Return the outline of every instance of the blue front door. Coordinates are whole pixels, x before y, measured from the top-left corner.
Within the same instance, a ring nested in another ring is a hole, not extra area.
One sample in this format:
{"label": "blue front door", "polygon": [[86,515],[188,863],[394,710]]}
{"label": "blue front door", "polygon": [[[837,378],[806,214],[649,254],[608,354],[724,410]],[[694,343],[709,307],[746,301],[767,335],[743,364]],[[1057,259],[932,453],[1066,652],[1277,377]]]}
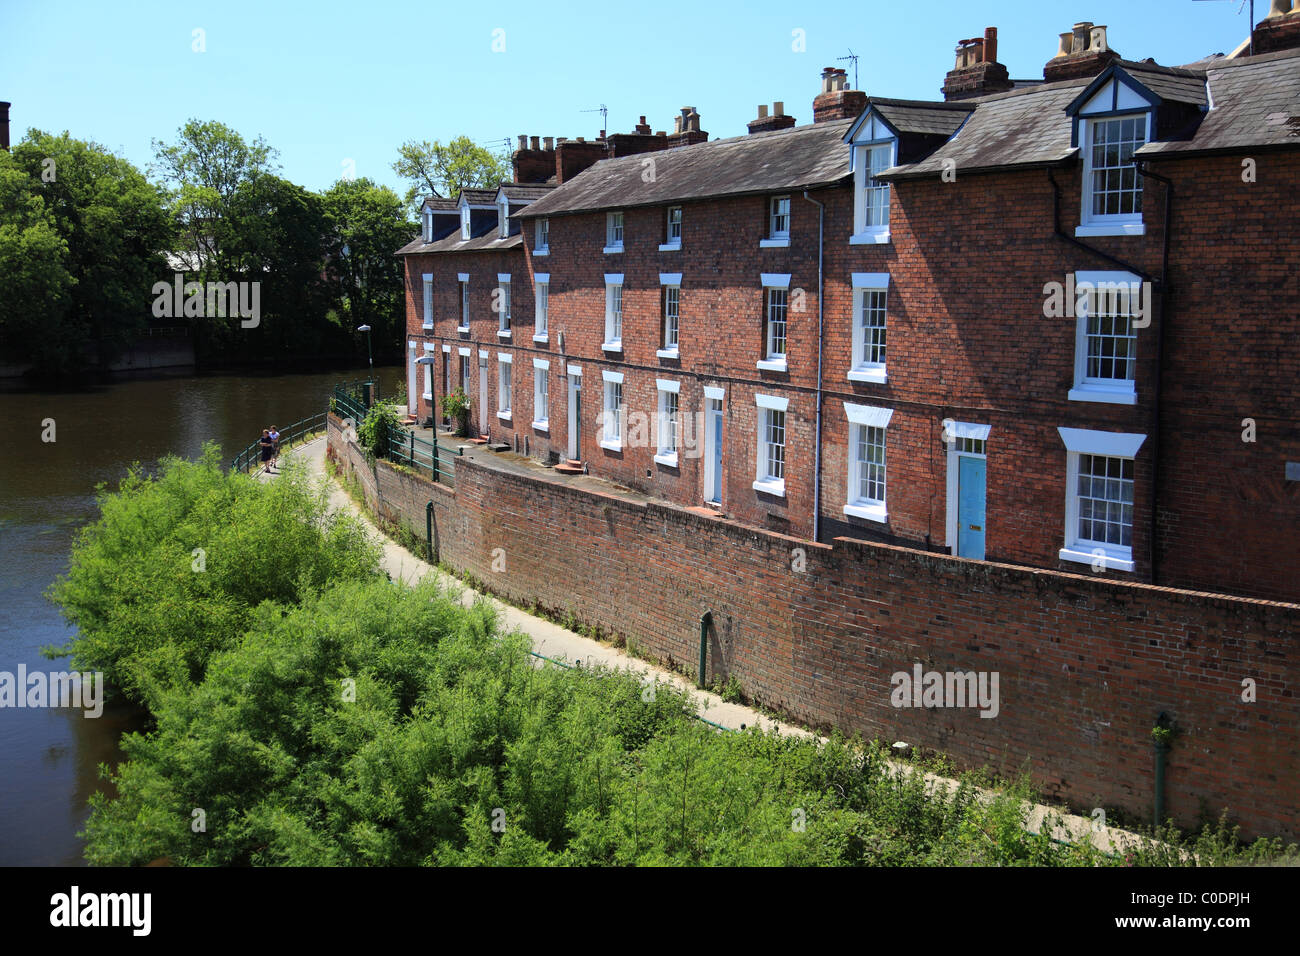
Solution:
{"label": "blue front door", "polygon": [[986,489],[986,459],[960,455],[958,471],[958,547],[957,552],[958,556],[983,560],[985,555]]}
{"label": "blue front door", "polygon": [[721,478],[722,462],[722,440],[723,418],[720,406],[712,411],[713,445],[712,486],[709,500],[720,504],[722,482]]}

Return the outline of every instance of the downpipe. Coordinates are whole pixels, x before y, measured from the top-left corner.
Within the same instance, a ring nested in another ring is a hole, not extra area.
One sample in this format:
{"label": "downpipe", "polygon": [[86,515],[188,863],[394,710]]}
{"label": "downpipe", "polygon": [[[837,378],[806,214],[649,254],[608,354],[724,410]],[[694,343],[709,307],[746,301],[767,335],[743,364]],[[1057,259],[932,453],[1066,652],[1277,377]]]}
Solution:
{"label": "downpipe", "polygon": [[820,544],[820,517],[821,473],[820,464],[822,440],[822,403],[824,339],[823,328],[824,315],[823,292],[824,211],[826,206],[821,202],[811,198],[807,190],[803,190],[803,198],[819,207],[818,251],[818,355],[816,385],[814,464],[813,541]]}

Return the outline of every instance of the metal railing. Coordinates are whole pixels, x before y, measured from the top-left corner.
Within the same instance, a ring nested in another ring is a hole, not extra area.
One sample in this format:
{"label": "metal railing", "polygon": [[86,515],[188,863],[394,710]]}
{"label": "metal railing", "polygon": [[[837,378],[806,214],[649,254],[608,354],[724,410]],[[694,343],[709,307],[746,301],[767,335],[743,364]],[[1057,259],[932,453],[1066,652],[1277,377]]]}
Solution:
{"label": "metal railing", "polygon": [[[325,431],[327,415],[324,411],[315,415],[295,422],[281,431],[280,449],[283,450],[308,437]],[[231,469],[237,471],[246,471],[252,465],[260,463],[260,440],[254,442],[232,459]]]}
{"label": "metal railing", "polygon": [[433,442],[423,439],[416,435],[414,430],[390,428],[386,437],[386,456],[390,461],[410,467],[418,473],[427,474],[436,482],[454,487],[455,459],[462,456],[461,452],[437,443],[435,431]]}

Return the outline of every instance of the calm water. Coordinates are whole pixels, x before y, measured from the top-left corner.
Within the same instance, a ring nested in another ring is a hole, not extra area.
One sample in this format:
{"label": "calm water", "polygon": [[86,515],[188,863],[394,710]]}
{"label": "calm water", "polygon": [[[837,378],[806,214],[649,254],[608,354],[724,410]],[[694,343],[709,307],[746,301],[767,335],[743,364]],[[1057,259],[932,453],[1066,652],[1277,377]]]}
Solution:
{"label": "calm water", "polygon": [[[117,483],[132,461],[152,462],[169,453],[188,457],[197,456],[205,439],[219,442],[227,459],[259,437],[261,429],[273,423],[281,427],[324,410],[334,382],[361,376],[355,371],[269,377],[247,373],[120,380],[89,393],[0,393],[0,671],[15,673],[19,664],[44,672],[67,668],[67,661],[48,661],[39,656],[42,646],[65,644],[73,632],[42,593],[65,568],[74,530],[95,518],[94,489],[98,482]],[[142,716],[127,706],[109,706],[99,719],[86,719],[80,710],[0,708],[0,865],[73,865],[82,863],[82,843],[76,835],[87,819],[89,794],[104,787],[96,767],[120,759],[119,735],[142,726]],[[384,395],[393,394],[401,381],[402,369],[378,369]],[[42,442],[43,419],[55,419],[56,442]]]}

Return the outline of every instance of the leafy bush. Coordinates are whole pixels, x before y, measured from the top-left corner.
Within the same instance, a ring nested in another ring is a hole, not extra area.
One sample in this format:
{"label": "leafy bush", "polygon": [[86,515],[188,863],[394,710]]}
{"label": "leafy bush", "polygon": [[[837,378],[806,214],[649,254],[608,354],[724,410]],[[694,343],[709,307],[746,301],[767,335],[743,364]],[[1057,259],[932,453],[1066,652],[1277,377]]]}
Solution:
{"label": "leafy bush", "polygon": [[200,680],[211,654],[233,645],[250,624],[254,608],[266,600],[289,605],[335,581],[378,574],[378,551],[355,518],[347,514],[328,516],[323,492],[312,488],[302,467],[290,461],[276,480],[264,483],[239,473],[222,471],[219,448],[210,442],[197,462],[163,459],[157,475],[149,478],[139,466],[132,467],[115,493],[99,488],[100,519],[81,530],[73,546],[68,573],[52,585],[49,594],[80,633],[66,649],[78,669],[104,671],[105,680],[151,708],[164,688]]}
{"label": "leafy bush", "polygon": [[357,430],[358,441],[370,456],[375,458],[384,457],[387,451],[387,438],[390,433],[400,429],[401,417],[393,406],[386,403],[377,403],[369,409],[365,418]]}

